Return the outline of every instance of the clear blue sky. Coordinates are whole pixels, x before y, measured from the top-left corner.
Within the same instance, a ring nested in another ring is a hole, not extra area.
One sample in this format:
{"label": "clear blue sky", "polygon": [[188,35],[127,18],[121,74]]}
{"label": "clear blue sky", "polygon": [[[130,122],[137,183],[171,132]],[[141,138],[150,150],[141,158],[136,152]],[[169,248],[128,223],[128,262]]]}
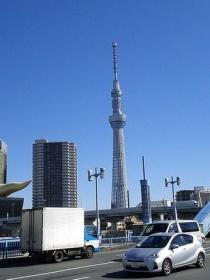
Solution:
{"label": "clear blue sky", "polygon": [[[45,137],[50,141],[71,141],[77,144],[78,152],[78,181],[79,205],[87,209],[95,209],[95,183],[87,181],[87,169],[98,167],[106,168],[105,178],[99,181],[99,208],[109,208],[111,203],[112,156],[112,131],[107,117],[112,114],[111,93],[113,76],[112,61],[112,40],[118,41],[119,78],[123,94],[122,99],[123,109],[127,116],[125,132],[128,184],[130,192],[130,205],[135,206],[141,199],[139,181],[142,177],[141,155],[145,155],[146,173],[151,182],[151,195],[153,200],[171,199],[171,190],[164,187],[164,177],[181,176],[182,184],[177,189],[193,188],[198,185],[210,187],[210,0],[124,0],[43,0],[29,1],[1,0],[0,5],[0,82],[1,114],[0,136],[8,145],[8,181],[22,181],[32,178],[32,145],[36,139]],[[31,207],[31,186],[13,195],[26,198],[24,207]]]}

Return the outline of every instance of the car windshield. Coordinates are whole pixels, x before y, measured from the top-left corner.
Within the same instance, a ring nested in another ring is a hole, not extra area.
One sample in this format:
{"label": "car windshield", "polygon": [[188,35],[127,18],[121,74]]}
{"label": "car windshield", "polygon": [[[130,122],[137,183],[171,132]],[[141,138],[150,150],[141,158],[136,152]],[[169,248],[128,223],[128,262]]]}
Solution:
{"label": "car windshield", "polygon": [[136,247],[137,248],[162,248],[166,246],[169,241],[171,237],[172,236],[150,236],[147,238],[142,242],[137,244]]}
{"label": "car windshield", "polygon": [[144,230],[142,235],[144,236],[148,236],[152,234],[162,232],[166,232],[168,225],[168,223],[159,223],[157,224],[150,224],[144,229],[146,230]]}

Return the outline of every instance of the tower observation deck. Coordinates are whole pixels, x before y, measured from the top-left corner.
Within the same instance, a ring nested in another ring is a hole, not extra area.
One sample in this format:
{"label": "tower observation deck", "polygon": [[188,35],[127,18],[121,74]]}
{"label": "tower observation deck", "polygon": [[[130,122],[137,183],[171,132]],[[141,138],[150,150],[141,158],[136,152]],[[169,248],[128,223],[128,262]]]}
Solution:
{"label": "tower observation deck", "polygon": [[118,79],[118,71],[117,66],[116,51],[117,45],[115,42],[112,44],[113,50],[113,59],[114,73],[113,88],[111,94],[112,98],[112,102],[113,114],[109,117],[109,121],[111,126],[113,130],[113,158],[112,181],[112,189],[111,208],[127,208],[129,205],[128,190],[127,185],[126,162],[125,156],[124,135],[124,128],[126,120],[126,115],[122,111],[121,99],[122,93],[120,89],[120,85]]}

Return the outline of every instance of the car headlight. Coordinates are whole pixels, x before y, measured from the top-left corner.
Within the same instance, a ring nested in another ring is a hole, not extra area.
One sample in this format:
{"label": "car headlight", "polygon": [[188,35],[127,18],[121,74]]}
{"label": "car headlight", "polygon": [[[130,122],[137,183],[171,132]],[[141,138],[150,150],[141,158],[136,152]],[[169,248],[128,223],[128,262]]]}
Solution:
{"label": "car headlight", "polygon": [[126,259],[127,261],[127,257],[126,253],[124,253],[122,258],[124,262]]}
{"label": "car headlight", "polygon": [[145,256],[145,260],[151,259],[155,259],[159,258],[159,255],[157,254],[152,254],[150,255],[146,257]]}

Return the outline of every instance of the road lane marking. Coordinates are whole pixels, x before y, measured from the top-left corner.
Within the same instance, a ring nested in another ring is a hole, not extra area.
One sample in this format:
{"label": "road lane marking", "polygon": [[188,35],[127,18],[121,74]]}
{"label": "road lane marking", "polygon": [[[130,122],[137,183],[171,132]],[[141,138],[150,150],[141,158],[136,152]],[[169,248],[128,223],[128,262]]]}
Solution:
{"label": "road lane marking", "polygon": [[[97,264],[84,266],[71,268],[55,271],[54,271],[43,273],[36,274],[23,276],[12,278],[4,279],[7,280],[13,280],[29,278],[42,276],[46,275],[59,273],[68,271],[81,269],[84,268],[88,268],[98,266],[106,265],[115,263],[114,261],[110,261],[112,262],[100,263]],[[82,279],[81,277],[80,279]]]}
{"label": "road lane marking", "polygon": [[71,280],[76,280],[89,279],[91,277],[88,276],[87,277],[77,278]]}

